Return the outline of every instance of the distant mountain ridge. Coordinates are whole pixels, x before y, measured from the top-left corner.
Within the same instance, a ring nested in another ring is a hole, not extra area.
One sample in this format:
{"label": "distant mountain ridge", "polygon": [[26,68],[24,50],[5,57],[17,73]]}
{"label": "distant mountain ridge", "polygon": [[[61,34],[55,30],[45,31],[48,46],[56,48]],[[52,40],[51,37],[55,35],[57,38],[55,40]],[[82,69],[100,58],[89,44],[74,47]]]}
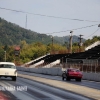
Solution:
{"label": "distant mountain ridge", "polygon": [[[15,45],[20,43],[20,42],[24,40],[28,43],[37,42],[41,42],[45,44],[48,44],[52,42],[51,35],[42,34],[29,30],[23,28],[17,25],[10,22],[8,22],[5,20],[1,18],[0,19],[0,43],[4,45]],[[54,36],[53,39],[54,39],[54,43],[64,44],[62,43],[67,42],[69,41],[69,36],[60,37],[56,36]],[[73,36],[73,42],[78,42],[78,38],[77,36]]]}
{"label": "distant mountain ridge", "polygon": [[[62,43],[63,45],[65,42],[69,42],[69,40],[70,36],[65,36],[61,37],[55,36],[54,39]],[[79,42],[79,37],[75,35],[73,35],[72,40],[73,43],[77,42],[78,44]],[[86,39],[82,39],[82,42],[86,41],[84,40]]]}

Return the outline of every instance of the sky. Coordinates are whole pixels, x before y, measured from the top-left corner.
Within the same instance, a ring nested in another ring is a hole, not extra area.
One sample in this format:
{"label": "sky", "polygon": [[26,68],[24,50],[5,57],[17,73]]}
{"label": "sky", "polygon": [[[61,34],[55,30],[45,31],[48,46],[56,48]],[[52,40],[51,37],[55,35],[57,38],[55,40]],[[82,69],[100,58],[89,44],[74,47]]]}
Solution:
{"label": "sky", "polygon": [[[100,36],[100,27],[97,26],[100,24],[100,0],[0,0],[0,17],[8,21],[16,24],[24,28],[26,28],[36,32],[38,32],[41,34],[45,34],[50,35],[57,36],[61,37],[71,35],[69,31],[73,31],[73,35],[79,36],[80,34],[83,35],[83,38],[88,39],[93,37],[94,36]],[[22,12],[15,12],[17,11],[22,11]],[[21,13],[23,12],[27,12],[28,13]],[[16,10],[16,11],[10,11],[12,10]],[[1,8],[5,8],[6,9],[1,9]],[[26,18],[27,20],[27,25],[26,22]],[[7,10],[7,9],[11,9],[11,10]],[[46,16],[41,16],[44,15]],[[49,17],[52,16],[54,17]],[[79,20],[74,20],[77,19]],[[90,26],[92,27],[87,27]],[[27,19],[26,17],[27,15]]]}

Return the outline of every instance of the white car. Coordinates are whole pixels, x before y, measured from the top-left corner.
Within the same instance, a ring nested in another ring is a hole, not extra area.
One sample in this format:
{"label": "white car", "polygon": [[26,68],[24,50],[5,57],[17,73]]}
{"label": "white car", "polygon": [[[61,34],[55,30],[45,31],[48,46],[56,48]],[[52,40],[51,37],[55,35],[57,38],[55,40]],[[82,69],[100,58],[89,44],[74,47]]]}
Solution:
{"label": "white car", "polygon": [[2,77],[2,76],[6,78],[7,77],[11,77],[13,81],[16,81],[17,75],[17,70],[15,64],[11,62],[0,62],[0,77]]}

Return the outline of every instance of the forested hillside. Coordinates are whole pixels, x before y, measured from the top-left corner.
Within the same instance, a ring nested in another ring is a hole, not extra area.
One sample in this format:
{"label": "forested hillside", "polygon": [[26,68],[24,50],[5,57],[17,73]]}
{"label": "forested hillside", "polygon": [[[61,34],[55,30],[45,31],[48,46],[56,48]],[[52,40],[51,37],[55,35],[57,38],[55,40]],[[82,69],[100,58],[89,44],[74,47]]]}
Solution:
{"label": "forested hillside", "polygon": [[[34,32],[33,31],[22,28],[19,26],[15,24],[8,22],[7,21],[0,18],[0,43],[4,45],[6,44],[7,45],[11,45],[18,44],[22,41],[24,40],[28,43],[36,42],[49,43],[51,42],[51,36],[48,36],[44,34],[41,34]],[[55,42],[57,42],[56,40]]]}
{"label": "forested hillside", "polygon": [[[27,44],[28,43],[29,44],[35,42],[41,42],[45,44],[47,44],[51,43],[52,39],[51,40],[51,35],[42,34],[29,30],[23,28],[17,25],[10,22],[8,22],[5,20],[0,18],[0,43],[3,45],[16,45],[20,44],[21,41],[25,40]],[[64,44],[64,43],[69,41],[69,36],[59,37],[55,36],[54,38],[53,36],[53,42],[55,43]],[[77,36],[73,36],[73,42],[78,42],[78,38]]]}
{"label": "forested hillside", "polygon": [[[49,36],[45,34],[41,34],[34,32],[33,31],[24,29],[17,25],[6,21],[0,18],[0,61],[5,61],[5,57],[6,57],[6,61],[14,62],[23,63],[28,62],[36,58],[44,55],[51,52],[60,53],[68,52],[69,50],[69,36],[58,37],[58,36],[53,37],[53,41],[50,35]],[[86,47],[95,42],[99,40],[100,42],[100,36],[95,36],[91,39],[86,40],[82,39],[84,42],[81,48],[81,51],[84,52],[85,47]],[[79,38],[77,36],[73,36],[72,51],[73,52],[80,52],[78,42],[79,44]],[[20,54],[17,58],[14,54],[14,47],[17,45],[21,46],[20,47]],[[51,43],[53,42],[53,44]]]}

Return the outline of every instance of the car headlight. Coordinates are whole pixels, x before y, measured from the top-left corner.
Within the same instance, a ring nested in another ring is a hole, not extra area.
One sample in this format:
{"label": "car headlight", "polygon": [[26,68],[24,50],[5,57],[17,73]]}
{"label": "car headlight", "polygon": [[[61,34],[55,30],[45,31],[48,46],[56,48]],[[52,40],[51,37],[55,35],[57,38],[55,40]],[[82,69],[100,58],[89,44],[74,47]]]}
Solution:
{"label": "car headlight", "polygon": [[17,74],[17,70],[15,70],[14,74]]}

